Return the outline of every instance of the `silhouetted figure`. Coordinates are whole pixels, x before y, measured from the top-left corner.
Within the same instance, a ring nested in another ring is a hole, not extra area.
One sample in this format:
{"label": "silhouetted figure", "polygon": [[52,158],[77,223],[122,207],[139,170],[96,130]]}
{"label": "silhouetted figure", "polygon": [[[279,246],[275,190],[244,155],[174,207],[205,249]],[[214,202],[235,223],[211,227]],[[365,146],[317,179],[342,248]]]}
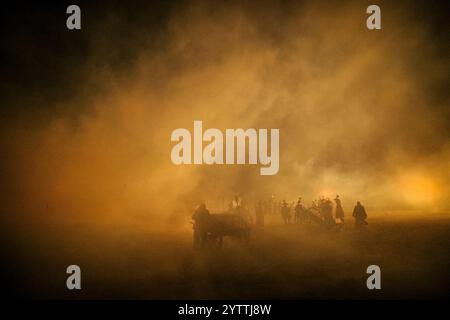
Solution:
{"label": "silhouetted figure", "polygon": [[305,220],[305,211],[301,202],[303,198],[299,197],[296,205],[294,209],[295,213],[295,222],[298,223],[299,223]]}
{"label": "silhouetted figure", "polygon": [[198,248],[203,247],[207,240],[207,235],[208,225],[210,218],[210,213],[203,202],[196,210],[191,218],[194,220],[193,228],[194,232],[193,231],[194,248]]}
{"label": "silhouetted figure", "polygon": [[366,221],[367,217],[367,215],[364,206],[358,201],[353,211],[353,216],[355,219],[355,225],[358,226],[364,226],[368,224]]}
{"label": "silhouetted figure", "polygon": [[335,224],[332,213],[332,204],[331,200],[327,199],[323,199],[322,202],[321,209],[321,213],[322,215],[326,226],[331,226]]}
{"label": "silhouetted figure", "polygon": [[265,226],[264,225],[264,208],[263,204],[261,200],[259,200],[257,205],[256,208],[256,213],[255,211],[256,219],[256,226],[261,227]]}
{"label": "silhouetted figure", "polygon": [[336,218],[339,219],[343,224],[344,222],[344,212],[341,204],[341,200],[339,199],[339,195],[336,195],[336,198],[334,200],[336,204]]}
{"label": "silhouetted figure", "polygon": [[289,224],[290,222],[290,209],[286,201],[284,199],[281,206],[281,214],[283,219],[286,224]]}

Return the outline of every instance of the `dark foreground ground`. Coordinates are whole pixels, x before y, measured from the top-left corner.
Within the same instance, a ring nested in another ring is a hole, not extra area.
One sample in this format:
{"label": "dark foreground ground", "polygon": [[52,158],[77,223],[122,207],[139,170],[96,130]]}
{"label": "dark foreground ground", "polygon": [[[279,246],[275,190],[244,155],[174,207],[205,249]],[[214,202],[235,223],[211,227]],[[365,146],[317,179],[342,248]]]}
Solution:
{"label": "dark foreground ground", "polygon": [[[12,297],[39,298],[58,298],[183,299],[315,299],[319,298],[336,299],[348,298],[357,299],[373,299],[442,298],[449,294],[450,240],[450,219],[435,219],[386,221],[382,220],[372,220],[368,229],[363,232],[354,229],[351,223],[339,232],[325,230],[313,225],[284,225],[273,223],[262,229],[254,230],[251,241],[248,245],[227,239],[223,248],[197,252],[192,249],[190,229],[184,228],[156,232],[142,226],[120,225],[91,228],[81,225],[68,227],[22,228],[14,239],[8,238],[3,240],[3,294]],[[366,267],[372,264],[380,265],[382,273],[382,290],[369,291],[366,287]],[[76,264],[82,268],[82,290],[66,290],[66,266]]]}

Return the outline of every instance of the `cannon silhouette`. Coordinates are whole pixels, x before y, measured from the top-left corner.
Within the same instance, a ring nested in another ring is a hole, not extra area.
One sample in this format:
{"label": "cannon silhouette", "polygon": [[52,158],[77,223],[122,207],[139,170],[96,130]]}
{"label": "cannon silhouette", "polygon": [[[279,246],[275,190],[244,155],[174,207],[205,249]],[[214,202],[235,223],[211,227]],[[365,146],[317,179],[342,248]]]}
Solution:
{"label": "cannon silhouette", "polygon": [[212,213],[208,218],[205,225],[206,237],[203,241],[205,242],[204,244],[217,247],[222,247],[224,237],[236,238],[247,242],[250,238],[251,225],[245,215],[233,213]]}
{"label": "cannon silhouette", "polygon": [[311,222],[313,222],[321,226],[328,228],[334,228],[339,229],[342,227],[342,223],[337,223],[335,219],[331,216],[327,218],[321,213],[320,209],[319,209],[315,207],[311,207],[306,209],[305,210],[305,218]]}

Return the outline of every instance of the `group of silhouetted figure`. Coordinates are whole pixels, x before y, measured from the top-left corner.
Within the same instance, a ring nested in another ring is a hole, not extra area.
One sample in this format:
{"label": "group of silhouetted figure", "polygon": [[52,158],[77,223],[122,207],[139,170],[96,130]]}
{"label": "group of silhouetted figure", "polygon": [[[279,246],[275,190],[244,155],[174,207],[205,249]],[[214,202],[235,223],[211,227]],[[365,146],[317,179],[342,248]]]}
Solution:
{"label": "group of silhouetted figure", "polygon": [[193,238],[194,248],[198,248],[202,246],[206,243],[207,239],[207,228],[208,222],[210,218],[210,211],[206,207],[206,206],[203,202],[195,211],[192,217],[193,222]]}
{"label": "group of silhouetted figure", "polygon": [[[292,202],[290,205],[284,200],[278,203],[272,201],[270,202],[258,201],[255,212],[257,226],[264,226],[264,214],[271,213],[279,214],[285,224],[296,224],[313,221],[324,225],[330,227],[337,225],[341,225],[345,223],[345,215],[339,195],[337,195],[333,202],[329,198],[321,197],[318,199],[313,201],[310,207],[305,207],[302,202],[302,197],[298,198],[297,203]],[[355,225],[359,227],[367,225],[367,214],[363,205],[358,200],[357,203],[353,210],[353,216],[355,220]]]}

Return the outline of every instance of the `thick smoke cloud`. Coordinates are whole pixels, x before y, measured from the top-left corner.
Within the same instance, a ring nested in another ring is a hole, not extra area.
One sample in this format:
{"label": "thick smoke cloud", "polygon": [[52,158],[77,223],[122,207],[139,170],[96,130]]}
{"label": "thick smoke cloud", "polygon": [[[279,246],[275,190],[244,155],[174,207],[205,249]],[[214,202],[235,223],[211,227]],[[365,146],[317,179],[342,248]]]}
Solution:
{"label": "thick smoke cloud", "polygon": [[[170,221],[184,221],[188,211],[200,201],[205,201],[214,209],[221,209],[234,194],[241,194],[251,203],[258,198],[272,196],[293,200],[302,195],[307,202],[320,195],[333,196],[339,193],[347,207],[359,199],[372,208],[447,209],[449,173],[448,95],[444,89],[448,83],[449,65],[428,16],[417,19],[418,11],[410,2],[382,4],[382,31],[368,31],[365,26],[365,3],[305,2],[225,3],[220,5],[202,2],[185,3],[163,8],[160,18],[145,18],[145,10],[137,5],[132,15],[121,14],[120,6],[95,10],[100,14],[84,25],[82,39],[61,40],[63,45],[74,46],[73,41],[80,40],[82,47],[66,60],[69,66],[57,70],[69,78],[61,86],[50,77],[47,86],[60,89],[27,91],[26,83],[1,87],[10,89],[1,133],[4,216],[20,222],[25,218],[37,221],[49,219],[103,223],[118,221],[144,221],[154,224]],[[192,128],[193,120],[202,120],[205,127],[224,128],[280,128],[280,170],[277,176],[260,176],[258,166],[174,166],[170,160],[170,133],[177,128]],[[38,68],[32,54],[25,52],[31,68]]]}

